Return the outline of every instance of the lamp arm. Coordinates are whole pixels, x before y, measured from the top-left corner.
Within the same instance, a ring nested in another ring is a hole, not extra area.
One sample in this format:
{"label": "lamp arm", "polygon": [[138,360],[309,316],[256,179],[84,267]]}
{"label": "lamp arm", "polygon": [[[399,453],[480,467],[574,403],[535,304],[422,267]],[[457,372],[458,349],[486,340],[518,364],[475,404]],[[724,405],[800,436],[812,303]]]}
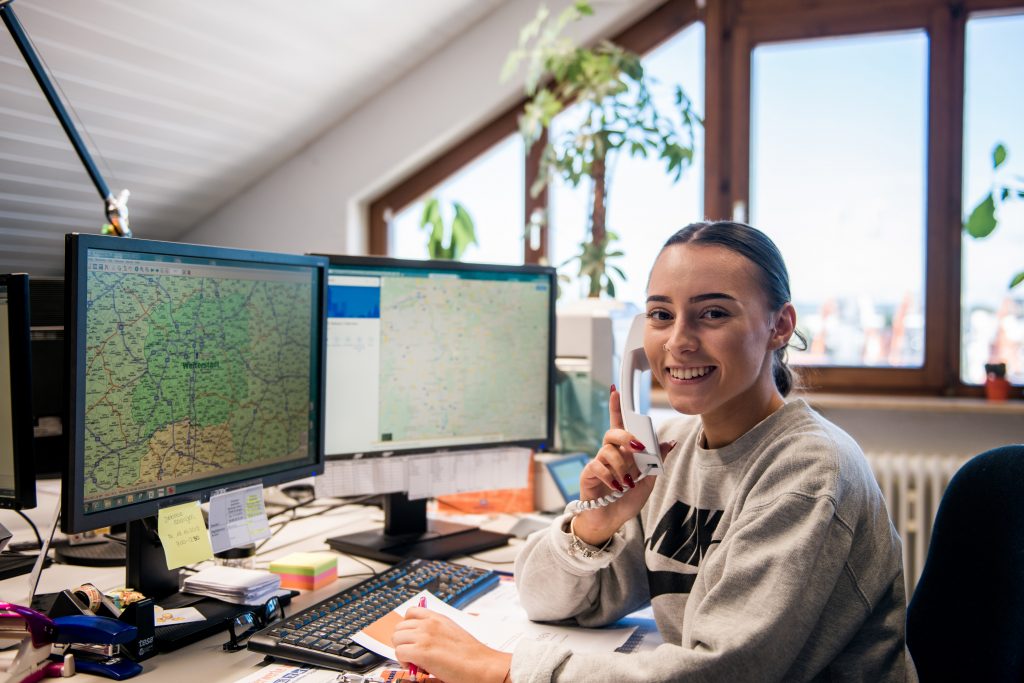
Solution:
{"label": "lamp arm", "polygon": [[101,197],[109,223],[114,228],[114,233],[120,236],[130,237],[131,233],[128,224],[127,198],[129,193],[125,189],[117,198],[113,195],[100,173],[62,103],[13,10],[13,0],[0,0],[0,14],[3,20],[53,111]]}

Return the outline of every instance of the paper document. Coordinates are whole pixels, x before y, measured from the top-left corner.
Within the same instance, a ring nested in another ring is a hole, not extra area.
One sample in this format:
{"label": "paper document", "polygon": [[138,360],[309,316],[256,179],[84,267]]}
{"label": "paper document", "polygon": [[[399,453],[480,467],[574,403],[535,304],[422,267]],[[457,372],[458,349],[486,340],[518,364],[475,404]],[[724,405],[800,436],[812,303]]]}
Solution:
{"label": "paper document", "polygon": [[511,653],[520,640],[562,644],[574,651],[613,651],[627,641],[636,627],[589,629],[536,623],[513,613],[502,615],[494,614],[485,616],[456,609],[426,591],[422,591],[405,603],[353,636],[353,640],[366,648],[391,660],[396,660],[393,643],[391,639],[395,627],[403,618],[408,608],[417,604],[421,597],[426,597],[426,607],[449,618],[484,644],[501,651]]}
{"label": "paper document", "polygon": [[238,679],[236,683],[333,683],[338,680],[339,672],[323,669],[284,664],[271,664],[261,668],[257,671],[242,678]]}
{"label": "paper document", "polygon": [[209,531],[213,552],[218,553],[226,550],[251,544],[255,541],[271,537],[271,532],[264,504],[263,487],[259,484],[210,496],[209,507]]}
{"label": "paper document", "polygon": [[475,450],[432,455],[363,458],[350,460],[328,461],[323,474],[314,478],[316,497],[349,496],[406,491],[410,500],[471,491],[527,487],[528,481],[531,449],[514,447]]}
{"label": "paper document", "polygon": [[234,567],[212,566],[189,576],[184,581],[183,592],[203,595],[236,604],[259,605],[280,591],[280,576],[264,570],[254,570]]}

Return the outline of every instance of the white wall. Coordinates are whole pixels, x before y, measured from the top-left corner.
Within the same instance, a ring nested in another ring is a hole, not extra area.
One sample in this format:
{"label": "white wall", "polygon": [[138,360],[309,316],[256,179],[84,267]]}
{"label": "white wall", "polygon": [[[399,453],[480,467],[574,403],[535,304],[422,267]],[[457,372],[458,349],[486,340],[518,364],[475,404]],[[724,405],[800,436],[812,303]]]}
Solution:
{"label": "white wall", "polygon": [[[521,82],[499,83],[500,70],[510,49],[515,46],[520,28],[534,16],[540,0],[509,0],[465,34],[352,113],[338,125],[183,236],[181,241],[285,252],[366,253],[366,209],[368,201],[513,103],[521,94]],[[594,16],[575,25],[581,41],[612,34],[652,10],[661,0],[596,0]],[[570,4],[565,0],[547,2],[556,9]]]}

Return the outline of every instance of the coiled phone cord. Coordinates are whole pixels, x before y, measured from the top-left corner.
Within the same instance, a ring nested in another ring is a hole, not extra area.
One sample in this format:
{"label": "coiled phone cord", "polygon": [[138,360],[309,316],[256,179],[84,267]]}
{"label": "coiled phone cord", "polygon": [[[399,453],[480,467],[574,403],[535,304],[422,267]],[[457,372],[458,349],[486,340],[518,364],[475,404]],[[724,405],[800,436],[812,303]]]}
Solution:
{"label": "coiled phone cord", "polygon": [[[587,501],[579,500],[573,502],[570,512],[574,516],[578,515],[585,511],[597,509],[607,506],[623,497],[631,489],[625,489],[621,491],[614,491],[603,497]],[[650,472],[656,468],[654,465],[647,465],[634,482],[638,482],[645,478]]]}

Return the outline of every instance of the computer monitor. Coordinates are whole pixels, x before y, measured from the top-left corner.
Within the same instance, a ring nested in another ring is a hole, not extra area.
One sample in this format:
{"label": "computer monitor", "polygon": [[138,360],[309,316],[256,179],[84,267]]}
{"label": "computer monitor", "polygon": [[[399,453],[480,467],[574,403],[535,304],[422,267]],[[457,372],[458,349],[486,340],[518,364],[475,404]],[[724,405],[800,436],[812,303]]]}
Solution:
{"label": "computer monitor", "polygon": [[36,498],[33,459],[33,430],[31,406],[30,344],[29,337],[29,294],[28,275],[24,274],[0,275],[0,508],[19,509],[36,507]]}
{"label": "computer monitor", "polygon": [[[448,261],[416,261],[374,257],[330,256],[327,332],[326,458],[341,459],[410,455],[514,445],[542,448],[552,441],[556,275],[553,267],[472,264]],[[393,562],[408,556],[443,559],[507,543],[509,536],[427,519],[425,499],[410,500],[404,491],[384,497],[385,525],[383,532],[356,533],[327,540],[335,550]]]}
{"label": "computer monitor", "polygon": [[127,585],[157,600],[178,590],[177,573],[168,571],[154,530],[158,509],[207,498],[216,491],[259,483],[269,485],[320,473],[323,469],[323,376],[327,262],[325,258],[101,236],[73,235],[66,236],[66,333],[69,375],[69,461],[62,480],[62,530],[79,532],[127,522]]}
{"label": "computer monitor", "polygon": [[34,424],[35,471],[37,480],[44,478],[59,479],[66,465],[67,455],[67,438],[64,413],[67,406],[67,383],[64,368],[65,357],[64,338],[64,276],[43,276],[31,275],[29,291],[31,314],[31,339],[32,409]]}

